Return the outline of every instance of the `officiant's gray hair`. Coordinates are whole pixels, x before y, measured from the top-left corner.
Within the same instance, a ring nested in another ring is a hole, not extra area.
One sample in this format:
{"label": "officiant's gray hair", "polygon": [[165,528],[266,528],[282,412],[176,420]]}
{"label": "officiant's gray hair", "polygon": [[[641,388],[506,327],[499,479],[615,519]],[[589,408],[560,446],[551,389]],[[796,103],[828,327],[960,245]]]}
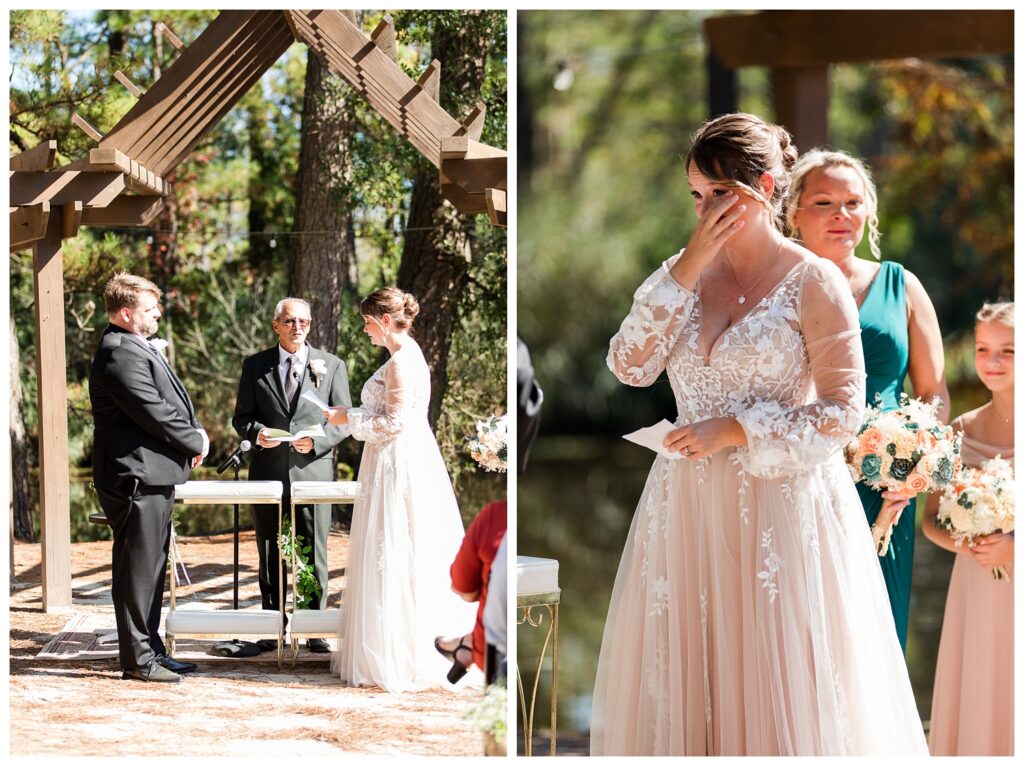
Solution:
{"label": "officiant's gray hair", "polygon": [[293,297],[286,297],[279,301],[276,306],[273,317],[277,321],[281,316],[286,305],[290,303],[295,303],[303,305],[306,309],[306,313],[311,317],[311,304],[304,299]]}

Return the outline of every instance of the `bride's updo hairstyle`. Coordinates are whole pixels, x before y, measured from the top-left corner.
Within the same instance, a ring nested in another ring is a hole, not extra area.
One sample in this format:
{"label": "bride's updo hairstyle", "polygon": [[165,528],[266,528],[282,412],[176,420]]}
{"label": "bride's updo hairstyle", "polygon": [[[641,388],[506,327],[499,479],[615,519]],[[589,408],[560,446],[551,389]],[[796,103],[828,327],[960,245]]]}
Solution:
{"label": "bride's updo hairstyle", "polygon": [[386,314],[390,316],[396,328],[402,330],[409,330],[419,312],[419,304],[415,297],[395,287],[385,287],[375,291],[361,301],[359,309],[361,315],[379,318]]}
{"label": "bride's updo hairstyle", "polygon": [[[780,126],[769,123],[754,115],[745,113],[734,113],[720,116],[705,122],[693,136],[691,147],[686,157],[685,167],[688,172],[693,165],[707,180],[744,192],[762,204],[768,210],[777,229],[783,231],[782,205],[790,186],[792,169],[797,159],[797,150],[788,131]],[[764,196],[759,179],[764,172],[771,174],[774,180],[774,188],[770,199]]]}
{"label": "bride's updo hairstyle", "polygon": [[976,323],[997,323],[1003,325],[1011,330],[1015,330],[1014,309],[1014,302],[1000,301],[992,303],[986,302],[979,311],[976,316]]}

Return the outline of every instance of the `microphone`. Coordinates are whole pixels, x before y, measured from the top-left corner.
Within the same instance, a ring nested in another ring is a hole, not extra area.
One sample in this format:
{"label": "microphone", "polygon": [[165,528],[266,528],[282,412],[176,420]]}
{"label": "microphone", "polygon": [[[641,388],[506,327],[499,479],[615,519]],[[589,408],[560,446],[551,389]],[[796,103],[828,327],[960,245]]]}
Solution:
{"label": "microphone", "polygon": [[218,475],[222,473],[232,466],[235,465],[240,467],[243,463],[242,454],[250,450],[252,446],[251,442],[247,440],[243,440],[233,453],[217,468],[216,472]]}

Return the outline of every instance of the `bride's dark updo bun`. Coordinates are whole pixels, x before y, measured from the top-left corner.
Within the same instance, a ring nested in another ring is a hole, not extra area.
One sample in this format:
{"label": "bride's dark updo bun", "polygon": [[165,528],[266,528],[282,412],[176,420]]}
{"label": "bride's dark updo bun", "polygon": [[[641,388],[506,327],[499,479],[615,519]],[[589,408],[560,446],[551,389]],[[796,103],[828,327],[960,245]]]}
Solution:
{"label": "bride's dark updo bun", "polygon": [[393,323],[399,329],[406,330],[410,328],[419,312],[419,304],[414,296],[395,287],[387,287],[378,289],[362,300],[360,304],[360,315],[379,318],[386,314],[390,316]]}
{"label": "bride's dark updo bun", "polygon": [[[706,179],[744,192],[762,203],[771,214],[774,223],[781,232],[783,226],[782,206],[792,179],[792,171],[799,154],[786,128],[765,121],[755,115],[744,113],[734,113],[720,116],[705,122],[694,135],[691,147],[687,155],[685,167],[688,172],[692,164]],[[770,199],[765,197],[760,182],[760,175],[767,172],[774,178],[774,186]]]}

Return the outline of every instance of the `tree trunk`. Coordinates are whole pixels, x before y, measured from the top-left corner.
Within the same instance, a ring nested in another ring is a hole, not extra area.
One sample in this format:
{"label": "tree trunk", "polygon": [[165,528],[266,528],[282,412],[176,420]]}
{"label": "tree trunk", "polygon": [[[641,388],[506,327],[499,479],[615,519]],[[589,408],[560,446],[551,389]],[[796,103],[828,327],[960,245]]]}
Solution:
{"label": "tree trunk", "polygon": [[[351,174],[350,138],[353,117],[348,95],[341,80],[329,70],[312,51],[308,56],[303,105],[301,144],[296,195],[295,237],[289,278],[290,294],[310,300],[312,319],[309,339],[311,344],[332,353],[337,352],[342,294],[356,291],[357,280],[354,227],[346,202]],[[361,25],[361,13],[345,11],[356,25]]]}
{"label": "tree trunk", "polygon": [[20,375],[20,352],[13,316],[10,325],[10,384],[11,400],[10,404],[11,476],[12,527],[14,539],[27,542],[36,542],[33,527],[30,487],[30,470],[32,445],[25,428],[22,389]]}
{"label": "tree trunk", "polygon": [[[398,274],[398,286],[416,296],[421,308],[420,321],[414,331],[431,371],[431,395],[429,419],[432,428],[436,426],[447,385],[447,362],[452,333],[457,319],[460,298],[468,282],[468,267],[472,252],[474,225],[471,218],[461,215],[442,198],[437,170],[429,167],[420,171],[415,179],[401,263]],[[449,113],[460,117],[468,112],[481,93],[489,36],[471,19],[464,24],[436,24],[431,45],[432,56],[441,62],[441,104]],[[479,11],[464,11],[465,16],[479,15]]]}

